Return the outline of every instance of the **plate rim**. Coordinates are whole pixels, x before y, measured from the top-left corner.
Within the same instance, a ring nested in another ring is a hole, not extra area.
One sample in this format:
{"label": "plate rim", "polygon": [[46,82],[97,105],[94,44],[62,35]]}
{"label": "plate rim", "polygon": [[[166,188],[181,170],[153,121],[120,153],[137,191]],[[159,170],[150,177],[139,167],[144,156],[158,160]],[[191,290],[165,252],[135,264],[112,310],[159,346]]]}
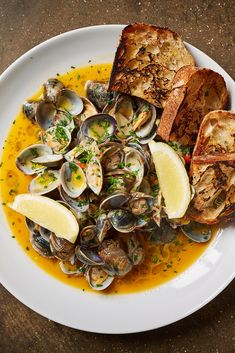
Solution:
{"label": "plate rim", "polygon": [[[0,272],[1,281],[2,285],[15,297],[19,300],[25,305],[34,311],[43,316],[61,324],[77,329],[89,332],[93,332],[111,334],[115,333],[118,334],[142,332],[166,326],[182,319],[192,314],[201,308],[215,298],[222,290],[226,288],[231,281],[235,278],[235,268],[230,277],[225,281],[210,295],[208,296],[206,300],[202,300],[198,305],[187,311],[184,315],[180,315],[180,317],[176,317],[174,321],[171,321],[163,324],[156,327],[145,325],[145,328],[140,329],[136,330],[132,330],[131,328],[124,330],[121,332],[113,330],[108,331],[104,331],[84,329],[64,322],[61,320],[55,319],[54,315],[43,314],[40,308],[35,307],[31,302],[30,304],[7,283],[7,280],[3,279]],[[18,65],[24,64],[24,60],[28,58],[36,52],[45,46],[46,46],[52,42],[60,41],[61,39],[74,33],[90,30],[102,29],[106,29],[111,27],[115,29],[120,29],[121,34],[121,29],[126,25],[118,24],[108,24],[106,25],[100,25],[83,27],[62,33],[46,40],[40,43],[32,48],[22,55],[17,59],[7,68],[1,73],[0,78],[0,84],[8,75],[8,74],[17,69]],[[192,47],[203,53],[205,56],[214,62],[226,73],[227,77],[232,80],[233,85],[235,84],[233,78],[218,64],[210,57],[205,53],[196,47],[186,42],[185,43],[190,47]],[[136,296],[140,293],[135,293]],[[96,293],[91,295],[97,295]],[[133,293],[129,294],[133,296]],[[121,295],[115,295],[118,297]],[[26,255],[23,253],[24,257]]]}

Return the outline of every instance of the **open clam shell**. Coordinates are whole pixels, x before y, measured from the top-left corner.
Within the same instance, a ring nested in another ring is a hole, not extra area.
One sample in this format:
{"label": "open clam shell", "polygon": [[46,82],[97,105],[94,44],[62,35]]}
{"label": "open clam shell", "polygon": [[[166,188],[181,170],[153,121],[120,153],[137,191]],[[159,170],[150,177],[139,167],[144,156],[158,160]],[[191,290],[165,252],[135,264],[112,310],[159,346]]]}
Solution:
{"label": "open clam shell", "polygon": [[43,165],[33,162],[34,159],[40,157],[50,155],[52,155],[52,150],[49,146],[42,144],[35,144],[29,146],[20,152],[21,153],[17,156],[16,163],[17,168],[27,175],[32,175],[43,171],[46,167]]}
{"label": "open clam shell", "polygon": [[63,188],[64,187],[59,187],[60,197],[61,195],[62,200],[78,213],[86,213],[89,207],[89,199],[86,192],[84,192],[79,196],[76,198],[71,198]]}
{"label": "open clam shell", "polygon": [[124,149],[125,153],[125,168],[135,175],[136,179],[133,190],[134,191],[138,188],[141,183],[143,179],[145,170],[144,169],[144,160],[142,154],[137,150],[133,148],[129,147],[125,147]]}
{"label": "open clam shell", "polygon": [[109,218],[106,213],[102,213],[104,214],[100,214],[96,222],[95,231],[97,238],[99,240],[100,244],[106,236],[108,231],[112,226],[110,222]]}
{"label": "open clam shell", "polygon": [[40,127],[44,130],[46,130],[53,126],[56,115],[57,112],[56,107],[52,102],[48,101],[41,101],[38,106],[37,108],[35,117],[36,121]]}
{"label": "open clam shell", "polygon": [[71,276],[83,276],[86,271],[87,267],[86,265],[79,265],[77,264],[71,265],[71,263],[69,263],[63,260],[64,261],[60,261],[59,264],[61,271],[65,274]]}
{"label": "open clam shell", "polygon": [[118,231],[122,233],[128,233],[134,230],[136,226],[136,220],[132,213],[126,210],[120,209],[116,209],[111,211],[108,213],[108,216],[113,227]]}
{"label": "open clam shell", "polygon": [[125,240],[127,244],[128,251],[128,255],[131,260],[133,265],[137,265],[141,264],[144,260],[145,255],[143,245],[136,234],[132,233],[128,235],[127,235],[125,239]]}
{"label": "open clam shell", "polygon": [[47,82],[43,85],[44,89],[44,96],[45,100],[51,101],[51,102],[55,103],[57,95],[64,87],[64,86],[62,82],[55,78],[51,78],[47,80]]}
{"label": "open clam shell", "polygon": [[68,241],[68,240],[58,237],[53,233],[52,233],[50,237],[50,248],[53,255],[57,258],[61,260],[67,260],[71,259],[75,252],[75,245]]}
{"label": "open clam shell", "polygon": [[103,260],[102,260],[96,252],[88,249],[84,247],[76,246],[75,251],[76,256],[78,260],[82,262],[83,264],[91,266],[103,266],[104,264]]}
{"label": "open clam shell", "polygon": [[114,118],[110,115],[102,113],[91,116],[84,121],[81,126],[81,132],[83,136],[88,137],[93,139],[99,143],[109,140],[111,136],[115,133],[116,126],[116,122]]}
{"label": "open clam shell", "polygon": [[73,162],[65,162],[62,166],[60,171],[62,188],[63,188],[64,192],[68,194],[71,198],[76,198],[80,196],[86,188],[87,187],[85,174],[80,166]]}
{"label": "open clam shell", "polygon": [[127,95],[121,95],[117,98],[113,112],[113,116],[115,117],[117,124],[117,135],[120,139],[124,139],[131,135],[131,131],[133,131],[132,121],[134,116],[134,110],[133,101],[131,97]]}
{"label": "open clam shell", "polygon": [[149,231],[149,240],[157,244],[164,244],[172,242],[176,237],[178,232],[177,233],[177,229],[172,228],[169,224],[164,218],[163,220],[162,218],[160,227],[159,228],[155,222],[152,222],[156,224],[156,227]]}
{"label": "open clam shell", "polygon": [[107,269],[109,274],[113,274],[117,276],[124,276],[129,272],[130,272],[133,267],[131,261],[126,253],[120,246],[120,244],[118,240],[108,239],[103,241],[99,249],[98,253],[101,259],[104,261],[105,265],[105,269]]}
{"label": "open clam shell", "polygon": [[146,195],[143,193],[137,192],[133,194],[132,195],[128,202],[128,205],[132,213],[133,214],[137,216],[142,215],[148,214],[152,212],[153,211],[154,201],[154,197],[150,196],[151,195]]}
{"label": "open clam shell", "polygon": [[137,137],[141,139],[142,138],[144,138],[149,135],[155,124],[157,116],[156,113],[156,108],[152,105],[146,102],[145,103],[141,105],[135,114],[135,118],[133,128]]}
{"label": "open clam shell", "polygon": [[127,203],[130,196],[129,194],[125,192],[120,192],[122,193],[117,193],[109,196],[104,199],[100,204],[100,209],[114,209],[121,208],[123,205]]}
{"label": "open clam shell", "polygon": [[191,222],[185,225],[181,226],[181,229],[184,234],[185,235],[190,239],[195,242],[200,243],[208,242],[211,238],[212,234],[212,231],[210,227],[204,224],[196,223],[198,222],[191,221]]}
{"label": "open clam shell", "polygon": [[45,170],[44,172],[32,179],[29,185],[29,192],[32,193],[42,195],[46,194],[56,189],[57,189],[60,184],[60,175],[58,171],[54,170]]}
{"label": "open clam shell", "polygon": [[101,165],[98,159],[94,157],[88,165],[86,171],[86,178],[88,187],[97,195],[99,195],[101,191],[103,183],[103,173]]}
{"label": "open clam shell", "polygon": [[82,125],[80,124],[89,117],[94,115],[98,113],[97,109],[96,108],[92,102],[88,99],[84,97],[79,97],[82,99],[83,103],[83,109],[81,113],[74,117],[75,122],[78,126]]}
{"label": "open clam shell", "polygon": [[75,116],[81,113],[83,109],[83,102],[81,98],[77,94],[77,93],[69,89],[63,89],[57,94],[56,99],[56,104],[57,108],[65,110],[73,116]]}
{"label": "open clam shell", "polygon": [[30,100],[29,100],[23,104],[22,109],[23,112],[25,116],[29,119],[34,122],[35,120],[36,113],[38,106],[40,103],[40,101]]}
{"label": "open clam shell", "polygon": [[99,291],[107,289],[110,286],[114,279],[114,277],[108,274],[107,273],[104,268],[103,268],[99,266],[92,266],[87,269],[85,276],[88,282],[88,283],[93,290]]}
{"label": "open clam shell", "polygon": [[63,155],[61,154],[53,154],[49,155],[45,155],[34,158],[32,161],[34,163],[42,165],[46,167],[55,167],[59,165],[63,160]]}
{"label": "open clam shell", "polygon": [[34,250],[42,256],[48,258],[53,258],[54,256],[51,251],[50,247],[50,243],[43,237],[41,235],[39,231],[34,230],[34,231],[30,233],[30,242]]}
{"label": "open clam shell", "polygon": [[79,237],[81,246],[86,247],[93,248],[98,246],[99,244],[96,233],[96,226],[94,225],[90,225],[85,227],[80,231],[80,233]]}
{"label": "open clam shell", "polygon": [[43,136],[43,142],[52,149],[55,154],[65,154],[67,151],[67,149],[71,142],[71,134],[68,129],[62,126],[58,125],[52,127],[47,130]]}
{"label": "open clam shell", "polygon": [[88,80],[85,85],[85,89],[87,97],[94,105],[99,111],[102,111],[112,96],[113,95],[109,92],[108,91],[108,83],[91,80]]}

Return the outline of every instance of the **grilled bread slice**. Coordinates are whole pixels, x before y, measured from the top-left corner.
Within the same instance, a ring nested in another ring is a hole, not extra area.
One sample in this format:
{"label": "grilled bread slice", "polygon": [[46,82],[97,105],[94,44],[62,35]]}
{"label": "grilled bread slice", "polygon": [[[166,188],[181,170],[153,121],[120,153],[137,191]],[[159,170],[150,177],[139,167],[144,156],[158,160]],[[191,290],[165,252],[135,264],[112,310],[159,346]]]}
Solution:
{"label": "grilled bread slice", "polygon": [[118,91],[142,98],[159,108],[163,108],[167,98],[172,88],[172,81],[177,71],[184,65],[194,65],[194,60],[192,56],[186,48],[180,36],[176,33],[167,28],[162,28],[151,25],[140,23],[135,23],[124,28],[116,53],[109,84],[109,90]]}
{"label": "grilled bread slice", "polygon": [[235,219],[235,113],[224,111],[214,111],[207,114],[203,120],[199,132],[197,142],[194,149],[190,171],[191,181],[195,191],[195,195],[191,203],[189,213],[190,217],[198,222],[212,224],[227,220]]}
{"label": "grilled bread slice", "polygon": [[200,125],[204,116],[211,111],[225,108],[228,100],[228,93],[224,79],[221,75],[209,69],[203,68],[198,68],[194,66],[185,66],[178,71],[175,76],[173,82],[173,87],[165,106],[160,122],[157,133],[164,141],[176,141],[184,145],[194,146],[196,141]]}

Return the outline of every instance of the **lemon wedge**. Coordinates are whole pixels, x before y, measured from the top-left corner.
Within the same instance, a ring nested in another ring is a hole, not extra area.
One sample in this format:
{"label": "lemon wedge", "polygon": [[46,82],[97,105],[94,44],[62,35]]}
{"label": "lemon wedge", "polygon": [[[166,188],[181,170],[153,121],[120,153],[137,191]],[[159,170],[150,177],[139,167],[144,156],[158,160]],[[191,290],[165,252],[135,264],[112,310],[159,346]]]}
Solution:
{"label": "lemon wedge", "polygon": [[165,143],[160,142],[150,141],[149,146],[153,159],[159,183],[160,188],[164,199],[166,208],[166,212],[169,219],[175,218],[179,218],[183,217],[188,207],[191,198],[190,185],[188,176],[185,168],[183,163],[178,155],[170,146]]}
{"label": "lemon wedge", "polygon": [[12,209],[21,214],[25,216],[34,222],[47,229],[55,233],[57,237],[60,237],[65,239],[72,243],[75,242],[79,232],[79,226],[77,221],[74,215],[67,208],[56,201],[47,197],[28,193],[29,194],[20,194],[16,196],[13,203],[9,205]]}

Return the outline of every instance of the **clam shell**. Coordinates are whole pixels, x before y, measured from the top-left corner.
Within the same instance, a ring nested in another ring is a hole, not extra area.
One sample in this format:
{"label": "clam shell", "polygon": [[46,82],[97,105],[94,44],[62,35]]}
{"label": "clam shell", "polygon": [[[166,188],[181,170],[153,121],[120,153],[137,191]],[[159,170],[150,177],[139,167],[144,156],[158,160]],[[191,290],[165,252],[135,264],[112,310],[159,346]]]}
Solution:
{"label": "clam shell", "polygon": [[87,187],[85,174],[80,166],[73,162],[65,162],[62,166],[60,171],[62,188],[71,198],[76,198],[80,196],[86,188]]}
{"label": "clam shell", "polygon": [[60,184],[60,175],[58,171],[54,170],[45,170],[44,172],[32,179],[29,185],[29,192],[34,194],[43,195],[48,193],[56,189],[57,189]]}
{"label": "clam shell", "polygon": [[56,97],[56,106],[60,109],[66,110],[68,112],[73,116],[75,116],[81,113],[83,109],[83,102],[81,98],[73,91],[69,89],[62,89],[58,94]]}
{"label": "clam shell", "polygon": [[52,150],[49,146],[42,144],[35,144],[29,146],[20,152],[21,153],[17,156],[16,163],[17,168],[27,175],[32,175],[41,172],[46,168],[45,166],[40,164],[37,164],[32,160],[38,157],[49,155],[52,155]]}

